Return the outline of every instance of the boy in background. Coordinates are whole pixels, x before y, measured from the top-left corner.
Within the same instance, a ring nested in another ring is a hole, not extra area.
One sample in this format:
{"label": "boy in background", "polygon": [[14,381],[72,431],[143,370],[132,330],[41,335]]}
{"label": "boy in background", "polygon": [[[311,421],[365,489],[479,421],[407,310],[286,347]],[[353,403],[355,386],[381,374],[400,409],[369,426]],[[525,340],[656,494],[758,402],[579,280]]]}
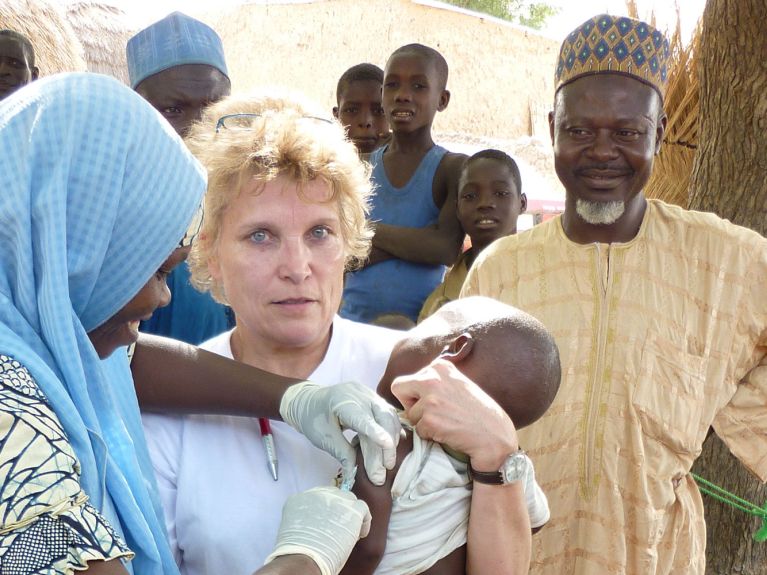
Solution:
{"label": "boy in background", "polygon": [[[427,573],[431,575],[463,575],[466,571],[466,546],[472,482],[497,483],[500,489],[511,488],[510,483],[519,483],[523,489],[529,518],[524,533],[541,528],[549,519],[547,499],[536,482],[531,461],[520,451],[510,456],[504,466],[505,479],[486,478],[490,473],[474,471],[465,457],[437,443],[423,440],[413,431],[400,441],[396,464],[383,486],[375,486],[360,472],[352,491],[369,505],[373,519],[370,534],[355,547],[341,575],[385,575]],[[455,364],[462,373],[474,381],[507,412],[517,429],[533,423],[548,409],[558,390],[561,376],[558,350],[552,337],[542,324],[527,313],[489,298],[473,297],[450,302],[409,332],[394,348],[377,392],[393,405],[400,405],[389,389],[396,376],[415,373],[439,356]],[[518,565],[520,573],[527,573],[527,565]]]}
{"label": "boy in background", "polygon": [[[126,53],[131,87],[160,113],[181,137],[185,137],[193,122],[199,120],[203,109],[229,95],[231,88],[221,39],[215,31],[204,23],[179,12],[175,12],[137,33],[127,42]],[[188,263],[176,267],[168,276],[167,283],[172,295],[170,304],[155,311],[151,318],[141,322],[140,331],[172,338],[196,345],[232,328],[234,324],[233,314],[227,307],[214,301],[210,294],[197,291],[191,284]],[[190,245],[184,245],[182,249],[189,251]]]}
{"label": "boy in background", "polygon": [[38,78],[39,71],[35,64],[35,55],[31,41],[21,33],[4,28],[0,33],[0,101],[15,91]]}
{"label": "boy in background", "polygon": [[475,154],[466,161],[461,173],[457,203],[457,216],[462,228],[471,240],[471,247],[462,254],[446,274],[444,280],[428,297],[418,318],[419,323],[431,315],[444,304],[458,298],[467,273],[478,254],[496,239],[516,233],[518,216],[526,211],[527,199],[522,190],[520,171],[515,161],[508,155],[500,150],[486,149]]}
{"label": "boy in background", "polygon": [[446,265],[452,265],[459,254],[464,234],[456,217],[456,197],[461,167],[466,155],[451,153],[433,142],[431,130],[435,114],[447,108],[451,96],[447,88],[448,66],[441,54],[432,48],[418,44],[410,44],[397,49],[388,59],[385,69],[382,104],[393,135],[390,143],[374,151],[369,160],[373,167],[372,179],[375,185],[370,218],[374,223],[373,249],[363,269],[347,274],[341,316],[370,324],[383,314],[400,314],[415,322],[425,299],[441,281]]}
{"label": "boy in background", "polygon": [[389,136],[389,130],[382,104],[383,69],[369,63],[362,63],[351,67],[342,74],[337,85],[337,106],[333,108],[333,115],[346,128],[348,137],[356,146],[360,154],[364,158],[385,142]]}

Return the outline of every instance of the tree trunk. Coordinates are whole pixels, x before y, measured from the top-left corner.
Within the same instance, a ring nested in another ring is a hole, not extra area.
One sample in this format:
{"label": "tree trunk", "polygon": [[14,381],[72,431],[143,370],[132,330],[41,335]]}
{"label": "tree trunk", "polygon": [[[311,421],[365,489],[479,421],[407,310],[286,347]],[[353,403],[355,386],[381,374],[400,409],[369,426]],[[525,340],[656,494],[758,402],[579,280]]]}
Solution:
{"label": "tree trunk", "polygon": [[[699,149],[695,161],[691,182],[690,208],[714,212],[737,224],[749,227],[764,235],[767,230],[767,88],[767,35],[764,28],[764,16],[767,12],[767,0],[708,0],[704,14],[698,66],[700,89]],[[767,575],[767,543],[756,543],[751,537],[762,523],[757,519],[704,495],[707,529],[707,574],[726,575]],[[703,452],[693,469],[698,474],[743,498],[763,506],[767,500],[767,489],[744,469],[713,433],[704,444]]]}

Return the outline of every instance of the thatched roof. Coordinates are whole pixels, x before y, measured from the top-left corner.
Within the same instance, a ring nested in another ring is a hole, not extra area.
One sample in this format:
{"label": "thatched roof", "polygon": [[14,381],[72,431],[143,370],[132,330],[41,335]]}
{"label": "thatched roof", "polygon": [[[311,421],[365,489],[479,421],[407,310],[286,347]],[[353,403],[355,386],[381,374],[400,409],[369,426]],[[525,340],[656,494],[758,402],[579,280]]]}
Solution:
{"label": "thatched roof", "polygon": [[0,28],[16,30],[31,39],[35,52],[36,63],[42,76],[68,71],[86,71],[86,66],[83,56],[83,48],[61,9],[52,2],[45,0],[1,0],[0,5]]}
{"label": "thatched roof", "polygon": [[700,35],[699,26],[689,44],[683,48],[680,44],[678,27],[673,39],[673,62],[664,106],[668,121],[662,149],[656,160],[652,176],[646,188],[646,196],[659,198],[665,201],[687,207],[688,203],[688,191],[698,140],[699,98],[699,82],[697,76],[696,56]]}
{"label": "thatched roof", "polygon": [[133,30],[128,24],[126,15],[120,8],[97,2],[86,1],[70,4],[67,8],[66,16],[83,46],[85,51],[85,57],[88,71],[111,75],[128,85],[128,75],[126,57],[126,46],[128,39],[138,30]]}
{"label": "thatched roof", "polygon": [[[668,63],[669,81],[663,108],[669,118],[661,151],[655,161],[652,175],[645,189],[645,196],[688,207],[688,190],[698,142],[699,95],[696,59],[700,35],[700,25],[698,25],[687,45],[683,45],[678,6],[676,27],[670,38],[671,56]],[[627,7],[632,17],[638,17],[636,3],[632,1],[627,1]]]}

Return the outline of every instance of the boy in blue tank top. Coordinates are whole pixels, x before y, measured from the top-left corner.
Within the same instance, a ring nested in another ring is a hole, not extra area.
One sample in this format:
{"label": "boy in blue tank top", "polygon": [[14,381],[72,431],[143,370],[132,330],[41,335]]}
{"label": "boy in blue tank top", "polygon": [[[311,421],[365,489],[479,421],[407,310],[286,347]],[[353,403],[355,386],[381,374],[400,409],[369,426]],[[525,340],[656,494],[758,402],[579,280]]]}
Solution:
{"label": "boy in blue tank top", "polygon": [[441,281],[446,265],[452,265],[459,254],[464,235],[455,213],[458,182],[465,155],[451,153],[433,142],[431,128],[436,112],[446,109],[451,95],[446,88],[448,69],[445,59],[434,49],[418,44],[410,44],[394,50],[385,67],[382,103],[392,134],[391,143],[372,152],[369,160],[373,167],[372,180],[375,186],[370,217],[375,227],[371,254],[360,270],[347,273],[341,316],[372,324],[380,315],[400,314],[415,322],[425,299]]}

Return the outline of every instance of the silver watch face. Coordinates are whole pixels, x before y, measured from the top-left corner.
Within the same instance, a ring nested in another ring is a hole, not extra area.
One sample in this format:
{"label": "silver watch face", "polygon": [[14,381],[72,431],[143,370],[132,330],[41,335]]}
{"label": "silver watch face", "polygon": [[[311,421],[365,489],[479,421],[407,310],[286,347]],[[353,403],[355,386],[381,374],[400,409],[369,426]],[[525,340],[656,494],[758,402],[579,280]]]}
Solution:
{"label": "silver watch face", "polygon": [[504,483],[511,483],[519,481],[525,478],[528,467],[528,459],[524,452],[518,452],[508,456],[500,470],[503,477]]}

